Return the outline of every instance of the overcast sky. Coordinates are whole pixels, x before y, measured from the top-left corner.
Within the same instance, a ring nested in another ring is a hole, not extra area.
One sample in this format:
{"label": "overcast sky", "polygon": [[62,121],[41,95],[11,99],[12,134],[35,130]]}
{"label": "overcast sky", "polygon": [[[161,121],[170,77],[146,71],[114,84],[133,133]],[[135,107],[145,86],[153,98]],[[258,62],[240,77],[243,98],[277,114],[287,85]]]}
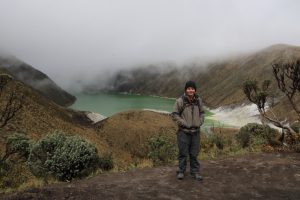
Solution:
{"label": "overcast sky", "polygon": [[144,64],[172,61],[181,64],[196,57],[200,58],[217,57],[233,53],[245,52],[266,47],[273,44],[282,43],[300,45],[300,28],[299,24],[300,14],[300,1],[296,0],[55,0],[0,0],[0,49],[5,50],[49,75],[54,80],[64,87],[68,87],[71,80],[92,78],[107,71]]}

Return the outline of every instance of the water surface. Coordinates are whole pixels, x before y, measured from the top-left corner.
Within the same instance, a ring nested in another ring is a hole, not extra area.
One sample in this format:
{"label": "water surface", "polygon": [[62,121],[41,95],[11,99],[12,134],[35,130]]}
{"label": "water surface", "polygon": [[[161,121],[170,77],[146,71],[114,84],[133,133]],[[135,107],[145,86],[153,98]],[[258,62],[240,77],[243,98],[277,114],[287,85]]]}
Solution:
{"label": "water surface", "polygon": [[[139,95],[133,94],[107,93],[89,94],[79,93],[81,94],[74,94],[77,99],[75,103],[70,107],[77,110],[89,111],[98,113],[105,116],[109,117],[119,112],[135,109],[153,109],[163,111],[172,112],[175,101],[175,99],[150,96]],[[209,118],[214,114],[207,110],[206,109],[205,114],[206,118],[205,123],[203,127],[205,129],[214,126],[214,127],[229,126],[219,121],[214,120]]]}
{"label": "water surface", "polygon": [[153,109],[165,111],[172,112],[173,106],[175,102],[175,99],[157,97],[140,95],[130,94],[123,94],[101,93],[96,94],[75,94],[77,99],[75,103],[70,107],[78,110],[83,110],[87,111],[96,112],[108,117],[119,112],[134,109]]}

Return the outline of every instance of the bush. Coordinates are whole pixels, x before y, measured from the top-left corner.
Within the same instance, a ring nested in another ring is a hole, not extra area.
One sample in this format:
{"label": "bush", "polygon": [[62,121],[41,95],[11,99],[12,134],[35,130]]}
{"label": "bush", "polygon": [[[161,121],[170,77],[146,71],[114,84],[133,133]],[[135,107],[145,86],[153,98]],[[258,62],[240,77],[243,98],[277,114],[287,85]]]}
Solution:
{"label": "bush", "polygon": [[223,128],[217,128],[220,130],[212,130],[212,132],[208,133],[203,133],[199,136],[201,136],[200,143],[201,149],[203,149],[205,151],[215,147],[220,150],[223,150],[229,147],[229,148],[236,144],[234,144],[234,140],[235,130],[227,130]]}
{"label": "bush", "polygon": [[3,158],[1,159],[5,160],[11,155],[17,153],[22,157],[28,158],[29,153],[30,149],[30,141],[28,137],[25,134],[15,133],[7,137],[6,142],[6,152]]}
{"label": "bush", "polygon": [[261,135],[251,135],[250,138],[250,145],[254,147],[261,146],[268,144],[270,143]]}
{"label": "bush", "polygon": [[9,147],[9,151],[15,153],[19,152],[20,154],[21,152],[27,154],[29,153],[29,145],[30,147],[29,138],[24,134],[19,133],[15,133],[7,137],[6,141],[6,145]]}
{"label": "bush", "polygon": [[70,180],[76,177],[80,177],[88,174],[97,167],[99,159],[96,148],[92,145],[76,136],[67,137],[61,133],[57,133],[44,137],[34,144],[30,152],[28,160],[28,164],[32,173],[37,176],[41,177],[45,177],[48,175],[52,175],[60,180]]}
{"label": "bush", "polygon": [[30,154],[27,162],[29,166],[31,171],[35,176],[42,177],[46,176],[50,171],[50,169],[48,169],[46,165],[46,161],[50,160],[54,156],[56,148],[61,148],[61,147],[66,139],[66,138],[63,134],[55,133],[55,134],[47,136],[41,139],[35,143],[32,147],[30,151]]}
{"label": "bush", "polygon": [[293,145],[292,146],[292,150],[297,153],[300,153],[300,142],[297,143]]}
{"label": "bush", "polygon": [[300,125],[299,122],[297,123],[292,123],[291,127],[295,132],[299,133],[299,129]]}
{"label": "bush", "polygon": [[148,141],[147,145],[149,150],[148,157],[152,160],[154,165],[157,166],[157,165],[166,164],[171,162],[175,160],[177,157],[178,152],[176,143],[169,137],[167,135],[161,134],[150,138]]}
{"label": "bush", "polygon": [[[5,155],[0,159],[0,188],[2,189],[11,188],[15,188],[19,186],[24,183],[27,179],[28,178],[26,175],[22,174],[26,170],[26,166],[23,162],[19,162],[19,158],[27,158],[29,154],[30,148],[30,141],[28,137],[24,134],[16,133],[13,134],[8,136],[5,141],[6,145]],[[16,154],[20,157],[16,157],[8,159],[12,154]]]}
{"label": "bush", "polygon": [[239,143],[243,148],[252,145],[261,145],[272,144],[272,141],[276,139],[277,134],[276,130],[271,128],[267,125],[263,125],[254,123],[248,123],[248,124],[244,126],[241,128],[236,136],[236,138]]}
{"label": "bush", "polygon": [[211,134],[209,134],[207,140],[208,138],[208,143],[212,145],[216,145],[217,148],[221,150],[223,149],[225,144],[224,137],[221,136],[217,134],[213,133]]}
{"label": "bush", "polygon": [[4,189],[15,188],[19,187],[20,185],[27,181],[29,177],[26,173],[27,168],[24,162],[13,162],[9,160],[5,160],[7,161],[0,161],[0,189]]}
{"label": "bush", "polygon": [[10,186],[10,183],[6,183],[8,182],[7,178],[10,170],[12,166],[11,166],[9,162],[0,160],[0,188],[5,188]]}
{"label": "bush", "polygon": [[99,158],[98,166],[102,169],[106,171],[108,171],[112,169],[113,169],[114,165],[113,160],[111,155],[106,155],[104,156]]}

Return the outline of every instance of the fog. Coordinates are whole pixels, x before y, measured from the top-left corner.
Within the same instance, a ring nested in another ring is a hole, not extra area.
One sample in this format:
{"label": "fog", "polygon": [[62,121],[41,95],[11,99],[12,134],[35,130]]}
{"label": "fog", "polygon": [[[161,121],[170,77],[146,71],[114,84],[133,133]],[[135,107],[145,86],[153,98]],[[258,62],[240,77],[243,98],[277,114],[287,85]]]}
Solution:
{"label": "fog", "polygon": [[47,74],[60,85],[67,89],[79,83],[84,83],[96,78],[100,79],[117,70],[136,66],[168,62],[181,66],[193,60],[202,61],[255,50],[275,44],[282,43],[294,45],[300,45],[300,28],[298,20],[300,19],[300,1],[293,0],[204,0],[69,0],[0,0],[0,52],[6,51]]}
{"label": "fog", "polygon": [[207,118],[210,118],[214,120],[219,121],[226,125],[229,125],[237,127],[241,127],[247,124],[248,123],[257,123],[261,124],[261,121],[259,113],[255,104],[250,104],[248,105],[243,105],[232,108],[228,107],[220,107],[216,109],[210,110],[210,111],[214,113],[214,115]]}

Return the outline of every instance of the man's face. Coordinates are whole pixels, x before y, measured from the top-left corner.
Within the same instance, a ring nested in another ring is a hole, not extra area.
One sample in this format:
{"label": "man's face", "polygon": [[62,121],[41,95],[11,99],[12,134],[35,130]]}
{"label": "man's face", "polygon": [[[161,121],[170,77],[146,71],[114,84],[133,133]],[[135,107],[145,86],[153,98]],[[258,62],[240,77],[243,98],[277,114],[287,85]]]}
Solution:
{"label": "man's face", "polygon": [[195,89],[191,87],[188,87],[186,90],[186,94],[189,96],[194,96],[195,93]]}

